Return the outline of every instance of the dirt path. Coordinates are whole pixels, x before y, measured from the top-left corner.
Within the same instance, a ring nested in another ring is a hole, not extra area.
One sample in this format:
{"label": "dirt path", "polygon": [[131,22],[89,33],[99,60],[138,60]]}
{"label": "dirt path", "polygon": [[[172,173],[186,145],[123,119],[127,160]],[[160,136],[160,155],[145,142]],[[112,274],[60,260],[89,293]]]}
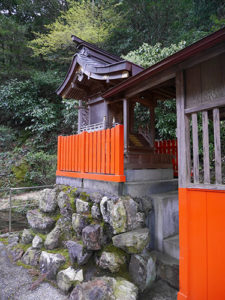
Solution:
{"label": "dirt path", "polygon": [[0,241],[0,300],[57,300],[66,300],[67,298],[66,296],[61,294],[59,290],[52,286],[48,283],[42,283],[36,290],[32,291],[29,290],[32,284],[32,277],[29,275],[27,270],[12,263],[9,258],[5,247]]}
{"label": "dirt path", "polygon": [[[41,190],[37,191],[29,192],[18,195],[13,195],[12,198],[12,204],[15,205],[22,205],[28,203],[28,202],[33,204],[38,204],[39,199]],[[7,198],[0,198],[0,210],[5,210],[9,208],[9,197],[5,197]]]}

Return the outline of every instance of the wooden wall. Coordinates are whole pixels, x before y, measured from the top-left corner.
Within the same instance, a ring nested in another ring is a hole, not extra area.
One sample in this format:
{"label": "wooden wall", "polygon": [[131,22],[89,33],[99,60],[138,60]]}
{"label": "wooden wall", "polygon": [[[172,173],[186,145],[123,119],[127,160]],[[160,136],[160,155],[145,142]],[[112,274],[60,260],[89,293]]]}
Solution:
{"label": "wooden wall", "polygon": [[214,101],[214,100],[225,96],[225,52],[211,59],[194,66],[190,68],[185,70],[186,92],[186,103],[185,108],[189,108],[200,105],[202,103],[209,103]]}

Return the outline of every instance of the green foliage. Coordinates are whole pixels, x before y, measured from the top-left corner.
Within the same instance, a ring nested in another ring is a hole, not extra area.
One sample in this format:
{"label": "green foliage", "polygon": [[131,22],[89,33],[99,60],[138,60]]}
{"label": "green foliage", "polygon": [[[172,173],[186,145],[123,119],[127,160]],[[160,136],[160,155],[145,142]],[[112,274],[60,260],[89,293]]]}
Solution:
{"label": "green foliage", "polygon": [[[33,51],[35,56],[40,55],[48,56],[48,58],[55,58],[55,54],[66,53],[70,52],[74,47],[71,39],[71,35],[75,35],[88,42],[100,45],[107,39],[113,29],[118,24],[117,19],[118,17],[113,10],[113,6],[109,5],[110,1],[101,2],[95,5],[89,1],[82,0],[77,2],[69,1],[69,9],[61,14],[52,24],[46,25],[47,33],[36,33],[36,39],[32,40],[29,44]],[[65,56],[60,58],[66,59]]]}
{"label": "green foliage", "polygon": [[145,43],[136,50],[130,52],[125,56],[123,56],[123,58],[137,64],[142,66],[142,67],[146,68],[160,61],[165,58],[182,49],[185,47],[185,43],[186,42],[182,41],[177,44],[172,44],[168,47],[163,47],[161,43],[157,43],[153,46],[149,45],[150,44]]}
{"label": "green foliage", "polygon": [[77,133],[77,129],[78,111],[75,107],[76,106],[79,104],[77,100],[68,100],[64,99],[62,102],[62,103],[64,107],[62,111],[62,113],[64,129],[67,128],[70,134]]}
{"label": "green foliage", "polygon": [[34,152],[36,153],[29,152],[26,156],[25,158],[29,166],[29,168],[26,174],[25,180],[33,184],[41,185],[54,184],[55,182],[55,176],[57,159],[56,155],[54,155],[48,154],[42,151],[38,152]]}
{"label": "green foliage", "polygon": [[175,98],[174,100],[158,101],[157,106],[155,110],[156,126],[156,138],[164,140],[167,139],[175,139],[176,137],[176,129],[177,125],[176,114],[176,103]]}
{"label": "green foliage", "polygon": [[[186,42],[182,41],[177,45],[173,44],[168,47],[162,47],[162,44],[158,43],[154,46],[151,46],[145,43],[140,47],[137,50],[129,52],[124,58],[140,65],[144,67],[148,67],[184,48]],[[157,106],[155,110],[156,128],[156,139],[172,139],[176,138],[176,131],[175,133],[176,125],[176,104],[175,100],[169,100],[165,101],[158,101]],[[135,119],[136,131],[140,126],[142,127],[150,123],[150,117],[148,108],[144,106],[139,103],[137,103],[134,110],[135,114]]]}
{"label": "green foliage", "polygon": [[15,178],[18,184],[24,182],[25,177],[28,171],[28,166],[26,162],[27,161],[21,161],[19,164],[17,161],[17,164],[12,166],[12,171]]}
{"label": "green foliage", "polygon": [[12,150],[15,145],[16,139],[16,135],[15,131],[10,128],[6,126],[0,126],[0,152]]}

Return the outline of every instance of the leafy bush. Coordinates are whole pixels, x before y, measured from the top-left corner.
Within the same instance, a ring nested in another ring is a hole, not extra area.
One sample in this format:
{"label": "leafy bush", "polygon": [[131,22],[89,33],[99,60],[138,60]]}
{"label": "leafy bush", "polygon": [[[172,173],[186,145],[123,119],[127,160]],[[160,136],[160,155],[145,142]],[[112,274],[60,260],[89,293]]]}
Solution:
{"label": "leafy bush", "polygon": [[0,151],[7,151],[11,150],[15,146],[16,136],[15,131],[8,127],[4,126],[0,126]]}
{"label": "leafy bush", "polygon": [[74,107],[79,104],[77,100],[65,100],[67,99],[63,100],[63,105],[64,107],[62,111],[63,118],[63,122],[64,128],[63,133],[67,133],[68,132],[69,134],[76,133],[77,131],[78,112],[78,110]]}
{"label": "leafy bush", "polygon": [[28,165],[28,170],[25,177],[25,181],[35,185],[41,185],[54,184],[55,182],[55,175],[56,171],[57,157],[56,155],[52,155],[45,153],[42,151],[34,153],[35,152],[29,152],[26,156],[25,158]]}
{"label": "leafy bush", "polygon": [[165,58],[182,49],[185,47],[185,41],[182,41],[177,44],[172,44],[168,47],[162,47],[162,43],[157,43],[153,46],[149,45],[150,44],[145,43],[136,50],[132,51],[131,51],[125,56],[123,56],[123,58],[137,64],[142,66],[142,67],[146,68],[160,61]]}

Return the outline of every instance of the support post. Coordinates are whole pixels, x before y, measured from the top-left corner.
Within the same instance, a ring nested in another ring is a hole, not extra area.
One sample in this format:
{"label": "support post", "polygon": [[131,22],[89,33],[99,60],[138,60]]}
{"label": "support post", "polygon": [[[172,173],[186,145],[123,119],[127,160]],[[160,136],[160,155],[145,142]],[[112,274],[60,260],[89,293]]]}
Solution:
{"label": "support post", "polygon": [[104,115],[103,119],[104,125],[104,129],[107,129],[109,122],[109,111],[108,104],[105,100],[104,102]]}
{"label": "support post", "polygon": [[179,300],[187,299],[188,291],[188,262],[189,256],[188,233],[188,205],[186,189],[187,186],[190,181],[190,127],[188,116],[185,113],[185,82],[184,73],[182,70],[177,72],[176,77],[176,97],[177,119],[177,127],[178,149],[178,163],[179,185],[179,237],[180,249],[179,270],[180,286],[177,298]]}
{"label": "support post", "polygon": [[128,125],[129,121],[129,104],[127,99],[123,99],[123,114],[124,136],[124,153],[127,153],[128,151],[128,133],[129,123]]}
{"label": "support post", "polygon": [[149,107],[150,113],[150,134],[152,142],[152,146],[154,149],[155,137],[155,106],[151,106]]}
{"label": "support post", "polygon": [[82,104],[82,100],[79,100],[79,104],[78,115],[78,133],[80,133],[81,126],[82,124],[81,125],[82,119],[81,110]]}

